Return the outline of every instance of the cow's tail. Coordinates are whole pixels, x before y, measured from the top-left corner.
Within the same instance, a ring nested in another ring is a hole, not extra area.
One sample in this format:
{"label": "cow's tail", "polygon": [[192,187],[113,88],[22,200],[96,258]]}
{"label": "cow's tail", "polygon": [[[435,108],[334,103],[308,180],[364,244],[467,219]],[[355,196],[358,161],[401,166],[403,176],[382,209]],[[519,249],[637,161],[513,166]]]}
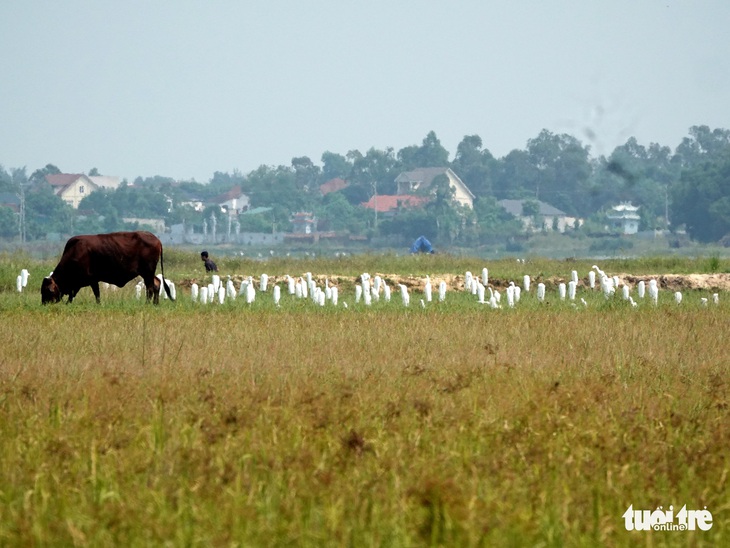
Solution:
{"label": "cow's tail", "polygon": [[162,278],[162,282],[165,291],[168,297],[171,301],[175,301],[171,293],[171,291],[166,281],[164,273],[163,247],[161,245],[160,250],[160,263]]}

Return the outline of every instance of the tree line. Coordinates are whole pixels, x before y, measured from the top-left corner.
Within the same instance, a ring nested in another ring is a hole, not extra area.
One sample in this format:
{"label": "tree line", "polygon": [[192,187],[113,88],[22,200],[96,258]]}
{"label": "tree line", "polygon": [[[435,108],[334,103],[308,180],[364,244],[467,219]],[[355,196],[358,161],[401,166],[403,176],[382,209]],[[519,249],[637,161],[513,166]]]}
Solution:
{"label": "tree line", "polygon": [[[442,243],[479,244],[519,233],[523,227],[496,203],[503,199],[541,200],[571,215],[589,220],[586,226],[601,227],[605,222],[605,210],[627,200],[640,207],[640,229],[686,229],[691,238],[705,242],[716,241],[730,234],[730,130],[693,126],[675,149],[654,143],[645,148],[633,136],[607,156],[591,157],[590,148],[574,136],[543,130],[522,149],[515,149],[500,159],[491,154],[478,134],[463,137],[452,159],[433,130],[420,143],[396,151],[392,148],[349,151],[345,154],[325,151],[317,165],[307,156],[292,158],[290,166],[261,166],[247,174],[239,172],[215,172],[209,182],[177,181],[165,176],[140,177],[113,190],[98,190],[83,199],[77,212],[61,201],[45,181],[45,175],[61,171],[51,163],[27,176],[26,168],[5,169],[0,165],[0,194],[24,195],[28,239],[42,238],[48,232],[73,233],[108,231],[126,228],[123,217],[164,218],[168,225],[183,222],[198,229],[214,215],[224,222],[219,208],[210,206],[201,212],[183,204],[193,195],[206,201],[237,186],[250,197],[251,206],[271,208],[260,215],[241,215],[238,219],[241,231],[287,231],[292,212],[311,211],[319,218],[319,230],[331,230],[376,236],[429,234]],[[395,216],[378,220],[373,212],[360,206],[375,194],[395,194],[395,178],[402,172],[427,167],[450,167],[476,195],[473,211],[454,204],[446,181],[440,181],[425,208],[400,210]],[[10,207],[0,207],[0,236],[8,238],[18,235],[18,215]],[[336,177],[349,182],[345,189],[322,196],[318,186]]]}

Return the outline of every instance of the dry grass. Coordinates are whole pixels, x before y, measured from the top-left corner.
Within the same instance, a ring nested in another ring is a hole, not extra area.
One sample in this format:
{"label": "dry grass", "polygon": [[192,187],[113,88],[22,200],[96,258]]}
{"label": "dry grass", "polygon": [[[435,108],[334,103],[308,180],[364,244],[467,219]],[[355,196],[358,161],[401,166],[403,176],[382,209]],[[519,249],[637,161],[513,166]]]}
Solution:
{"label": "dry grass", "polygon": [[[352,545],[537,545],[728,544],[728,458],[730,445],[728,308],[663,307],[633,311],[615,307],[577,311],[555,306],[486,314],[485,309],[333,311],[218,308],[119,306],[78,305],[5,311],[0,369],[0,544],[5,545]],[[621,515],[631,503],[637,509],[655,509],[658,505],[709,509],[715,518],[710,532],[625,532]]]}

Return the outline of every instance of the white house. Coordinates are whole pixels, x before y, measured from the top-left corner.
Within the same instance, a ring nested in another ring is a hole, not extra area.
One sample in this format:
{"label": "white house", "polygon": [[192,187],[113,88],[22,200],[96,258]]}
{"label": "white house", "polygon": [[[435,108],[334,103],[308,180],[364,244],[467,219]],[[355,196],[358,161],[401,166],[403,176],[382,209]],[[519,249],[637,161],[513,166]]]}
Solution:
{"label": "white house", "polygon": [[430,190],[436,177],[440,175],[445,175],[448,179],[449,185],[454,191],[454,200],[459,203],[469,208],[473,208],[473,202],[475,197],[471,191],[451,169],[446,167],[429,167],[401,173],[395,180],[398,187],[397,194],[400,195],[412,194],[420,190]]}
{"label": "white house", "polygon": [[611,228],[620,230],[624,234],[637,234],[639,227],[640,215],[638,214],[639,206],[634,206],[629,202],[624,202],[618,205],[613,206],[606,216],[607,216]]}
{"label": "white house", "polygon": [[46,180],[51,186],[55,194],[62,198],[68,204],[77,209],[82,199],[92,192],[101,189],[116,189],[119,185],[119,178],[107,176],[88,176],[84,174],[50,174],[46,176]]}
{"label": "white house", "polygon": [[75,209],[77,209],[82,199],[99,188],[86,174],[50,174],[46,176],[46,180],[51,186],[54,193]]}
{"label": "white house", "polygon": [[583,220],[578,218],[569,216],[564,212],[542,201],[536,201],[539,207],[536,216],[525,215],[523,209],[523,203],[529,200],[514,200],[506,199],[498,201],[498,204],[509,213],[520,220],[526,230],[530,230],[534,232],[543,230],[550,231],[555,227],[562,233],[569,228],[577,228],[583,224]]}
{"label": "white house", "polygon": [[227,212],[231,215],[236,215],[245,211],[249,208],[250,202],[249,196],[242,192],[240,186],[234,186],[231,190],[213,199],[213,203],[217,204],[223,212]]}

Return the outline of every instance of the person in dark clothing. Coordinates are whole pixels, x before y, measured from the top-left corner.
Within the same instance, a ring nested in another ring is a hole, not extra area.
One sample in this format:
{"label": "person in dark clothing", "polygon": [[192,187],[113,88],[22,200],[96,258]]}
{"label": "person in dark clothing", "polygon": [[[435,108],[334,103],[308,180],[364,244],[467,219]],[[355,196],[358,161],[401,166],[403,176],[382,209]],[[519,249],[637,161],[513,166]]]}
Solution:
{"label": "person in dark clothing", "polygon": [[201,251],[201,259],[204,263],[206,272],[218,272],[217,265],[210,259],[207,251]]}

